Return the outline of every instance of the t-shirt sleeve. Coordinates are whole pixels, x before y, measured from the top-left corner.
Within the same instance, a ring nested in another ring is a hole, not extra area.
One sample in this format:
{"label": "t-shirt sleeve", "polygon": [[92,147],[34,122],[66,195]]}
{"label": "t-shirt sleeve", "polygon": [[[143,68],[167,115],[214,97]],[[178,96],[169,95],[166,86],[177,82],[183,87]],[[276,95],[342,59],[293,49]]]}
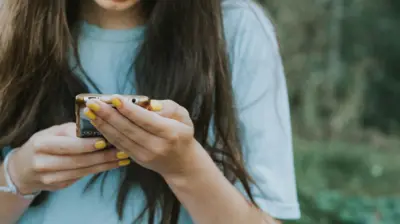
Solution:
{"label": "t-shirt sleeve", "polygon": [[[225,26],[227,30],[226,36],[228,43],[233,75],[232,77],[233,87],[239,115],[240,130],[244,152],[245,164],[256,185],[251,186],[255,200],[261,209],[277,219],[296,219],[300,217],[300,212],[297,197],[293,157],[290,115],[287,90],[283,67],[274,28],[261,8],[252,3],[237,7],[225,13],[226,17]],[[238,189],[243,190],[239,184]]]}

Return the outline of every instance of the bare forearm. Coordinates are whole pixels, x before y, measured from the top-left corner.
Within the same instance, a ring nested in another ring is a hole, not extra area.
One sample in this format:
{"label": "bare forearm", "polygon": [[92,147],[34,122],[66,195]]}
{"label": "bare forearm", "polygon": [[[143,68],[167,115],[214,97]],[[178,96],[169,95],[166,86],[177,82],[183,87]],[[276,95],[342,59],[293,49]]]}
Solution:
{"label": "bare forearm", "polygon": [[196,224],[219,224],[223,223],[238,224],[248,223],[261,224],[279,223],[258,209],[248,203],[241,193],[228,181],[214,164],[210,157],[205,152],[205,155],[200,155],[201,159],[199,165],[193,164],[196,168],[195,174],[190,177],[165,179],[177,197],[190,214]]}
{"label": "bare forearm", "polygon": [[[9,193],[0,192],[0,223],[5,224],[12,224],[17,222],[17,221],[24,212],[29,206],[31,202],[30,200],[23,199],[17,196],[15,196]],[[3,163],[0,166],[0,186],[5,186],[6,184],[4,173]]]}

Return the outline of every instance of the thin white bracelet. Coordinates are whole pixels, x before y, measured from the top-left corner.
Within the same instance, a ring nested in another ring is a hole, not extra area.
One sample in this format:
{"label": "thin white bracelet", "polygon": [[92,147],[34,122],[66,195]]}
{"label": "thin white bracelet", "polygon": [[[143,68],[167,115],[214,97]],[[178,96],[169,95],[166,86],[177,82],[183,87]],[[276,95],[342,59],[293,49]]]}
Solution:
{"label": "thin white bracelet", "polygon": [[23,198],[26,199],[32,200],[33,199],[41,193],[41,191],[33,193],[34,194],[27,194],[25,195],[19,192],[19,191],[13,182],[10,176],[8,168],[9,164],[9,160],[11,156],[12,155],[13,155],[16,150],[11,150],[6,156],[3,165],[5,178],[7,186],[0,186],[0,192],[12,193],[13,194]]}

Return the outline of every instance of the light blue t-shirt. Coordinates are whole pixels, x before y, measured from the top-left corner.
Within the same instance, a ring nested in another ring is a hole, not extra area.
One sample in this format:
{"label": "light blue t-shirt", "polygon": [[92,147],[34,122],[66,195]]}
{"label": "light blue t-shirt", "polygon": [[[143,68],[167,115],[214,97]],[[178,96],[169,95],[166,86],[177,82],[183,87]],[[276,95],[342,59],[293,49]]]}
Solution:
{"label": "light blue t-shirt", "polygon": [[[293,159],[289,109],[285,78],[274,29],[271,23],[264,14],[263,10],[248,0],[225,0],[223,6],[225,32],[233,75],[232,85],[239,109],[240,129],[243,143],[246,166],[260,188],[253,187],[255,200],[264,211],[279,219],[297,219],[300,215],[296,191]],[[131,223],[143,209],[144,203],[144,197],[140,188],[134,188],[129,195],[125,209],[123,222],[119,221],[115,208],[119,177],[119,170],[110,171],[105,183],[103,195],[100,190],[101,181],[96,182],[89,191],[83,192],[91,176],[84,178],[68,188],[51,193],[49,199],[38,207],[28,209],[18,223],[23,224],[98,224]],[[126,80],[133,77],[131,65],[144,32],[144,27],[127,30],[105,30],[95,26],[84,23],[82,33],[79,40],[79,52],[83,68],[103,93],[135,94],[131,80]],[[189,224],[193,223],[187,212],[183,208],[178,223]],[[238,184],[238,189],[243,191]]]}

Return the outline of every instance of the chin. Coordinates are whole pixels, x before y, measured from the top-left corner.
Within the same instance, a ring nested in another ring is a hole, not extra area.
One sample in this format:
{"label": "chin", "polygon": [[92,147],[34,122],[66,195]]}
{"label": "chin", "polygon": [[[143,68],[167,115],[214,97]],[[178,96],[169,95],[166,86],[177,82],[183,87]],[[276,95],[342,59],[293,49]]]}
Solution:
{"label": "chin", "polygon": [[130,9],[136,5],[140,0],[94,0],[94,2],[100,6],[102,8],[106,10],[123,11]]}

